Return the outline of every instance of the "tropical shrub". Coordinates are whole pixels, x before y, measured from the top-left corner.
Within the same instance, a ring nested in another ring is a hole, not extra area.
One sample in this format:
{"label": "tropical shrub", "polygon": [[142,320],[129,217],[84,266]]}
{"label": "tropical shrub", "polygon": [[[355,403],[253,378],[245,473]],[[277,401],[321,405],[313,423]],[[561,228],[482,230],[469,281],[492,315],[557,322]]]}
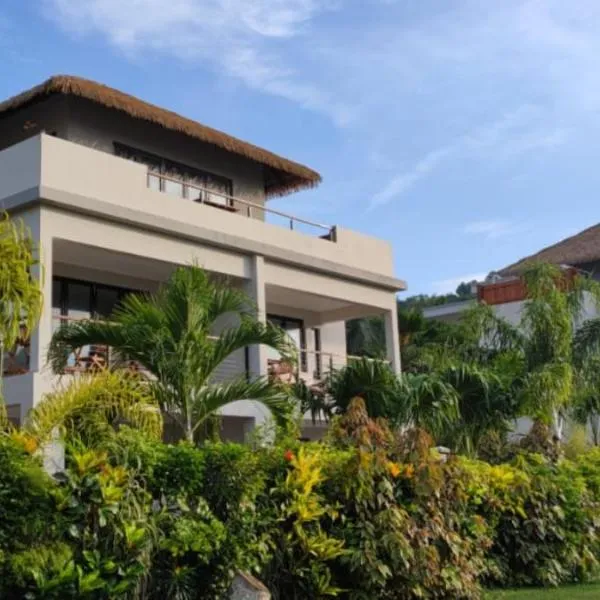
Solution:
{"label": "tropical shrub", "polygon": [[0,598],[162,599],[167,598],[215,600],[223,598],[237,569],[251,571],[266,583],[276,600],[338,597],[350,600],[440,598],[475,599],[482,596],[482,586],[555,585],[588,580],[599,574],[600,533],[600,449],[577,454],[573,460],[554,460],[520,450],[511,462],[497,465],[457,456],[441,457],[427,433],[417,428],[395,435],[385,421],[369,419],[364,402],[353,400],[344,416],[336,418],[330,439],[324,443],[302,443],[289,439],[277,445],[256,447],[211,442],[198,448],[186,442],[171,446],[143,432],[122,425],[93,449],[73,439],[66,447],[67,464],[64,473],[51,478],[40,468],[37,440],[28,432],[11,432],[0,437]]}
{"label": "tropical shrub", "polygon": [[42,577],[48,577],[48,573],[59,574],[62,559],[69,556],[69,549],[64,547],[60,541],[64,527],[60,526],[52,493],[53,484],[50,478],[43,470],[40,463],[28,453],[36,449],[30,440],[23,435],[15,439],[0,433],[0,597],[24,597],[39,585]]}

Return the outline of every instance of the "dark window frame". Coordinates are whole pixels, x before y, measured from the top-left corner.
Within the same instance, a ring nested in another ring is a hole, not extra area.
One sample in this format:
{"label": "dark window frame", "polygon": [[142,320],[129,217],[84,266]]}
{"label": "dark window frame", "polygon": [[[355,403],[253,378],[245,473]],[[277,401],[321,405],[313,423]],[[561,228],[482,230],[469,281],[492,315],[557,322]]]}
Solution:
{"label": "dark window frame", "polygon": [[[190,190],[194,190],[196,186],[210,190],[209,185],[210,179],[219,182],[226,190],[226,206],[233,207],[233,180],[224,176],[216,174],[153,154],[149,152],[115,141],[114,146],[115,155],[120,157],[147,165],[151,175],[153,166],[158,169],[157,174],[160,180],[160,191],[165,192],[165,180],[159,176],[171,177],[181,182],[182,188],[182,198],[199,201],[199,199],[190,197]],[[169,174],[174,172],[180,174],[179,178]],[[201,185],[189,180],[202,180]],[[217,195],[222,194],[218,191]]]}
{"label": "dark window frame", "polygon": [[323,375],[323,362],[322,347],[321,328],[313,328],[314,341],[315,349],[315,367],[314,378],[319,381]]}
{"label": "dark window frame", "polygon": [[69,284],[75,284],[89,287],[90,301],[90,310],[91,318],[97,318],[100,316],[96,309],[97,307],[97,296],[98,288],[107,289],[117,291],[118,295],[117,303],[121,302],[124,297],[132,293],[140,293],[141,291],[135,289],[74,278],[55,276],[52,279],[52,283],[59,283],[60,287],[59,292],[59,306],[55,307],[53,302],[52,309],[56,308],[60,308],[60,316],[68,316],[69,306],[68,292],[69,290]]}
{"label": "dark window frame", "polygon": [[[300,332],[300,371],[304,373],[308,372],[307,342],[306,335],[306,331],[303,319],[268,313],[267,316],[267,321],[275,320],[284,324],[287,323],[297,326]],[[274,323],[278,325],[280,323]]]}

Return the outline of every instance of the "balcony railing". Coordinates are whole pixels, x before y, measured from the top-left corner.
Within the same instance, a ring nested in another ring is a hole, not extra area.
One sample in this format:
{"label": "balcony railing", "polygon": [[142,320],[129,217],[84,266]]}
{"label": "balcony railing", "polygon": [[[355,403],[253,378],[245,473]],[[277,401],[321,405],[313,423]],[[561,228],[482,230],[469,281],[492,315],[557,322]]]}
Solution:
{"label": "balcony railing", "polygon": [[[314,357],[315,367],[312,374],[312,379],[314,383],[318,383],[324,379],[326,373],[331,372],[336,368],[336,365],[347,364],[354,361],[365,360],[376,362],[381,362],[389,364],[389,360],[372,358],[362,356],[337,354],[333,352],[310,350],[303,347],[298,350],[301,355]],[[301,367],[303,361],[301,360],[298,364],[294,365],[278,359],[268,359],[268,371],[269,377],[288,383],[294,383],[301,379],[306,380],[308,374],[310,380],[310,371]]]}
{"label": "balcony railing", "polygon": [[[104,345],[95,344],[84,346],[71,353],[67,359],[67,363],[62,374],[67,374],[88,373],[97,371],[116,364],[117,360],[111,347]],[[84,318],[77,318],[62,315],[57,316],[53,316],[53,330],[59,327],[64,323],[88,320]],[[135,361],[131,360],[126,365],[130,370],[142,373],[146,373],[145,369]]]}
{"label": "balcony railing", "polygon": [[[366,357],[338,354],[333,352],[312,350],[305,348],[299,348],[298,352],[302,358],[295,366],[278,359],[268,359],[268,371],[269,377],[290,383],[309,377],[315,382],[322,380],[326,372],[331,372],[337,364],[342,364],[357,360],[362,360]],[[80,348],[70,354],[62,374],[90,373],[115,364],[116,359],[111,348],[105,345],[88,345]],[[4,351],[2,375],[7,376],[24,374],[29,372],[30,366],[30,339],[19,339],[13,349]],[[64,323],[86,320],[85,318],[60,315],[54,315],[52,319],[54,331]],[[138,372],[146,372],[144,368],[132,359],[127,365],[129,369]],[[314,357],[314,369],[311,378],[308,368],[301,365],[308,365],[307,356]],[[381,359],[368,359],[378,361]],[[216,335],[211,338],[217,339]]]}
{"label": "balcony railing", "polygon": [[270,215],[275,217],[279,220],[283,219],[291,230],[308,228],[311,232],[316,232],[321,238],[334,242],[336,241],[336,227],[315,222],[302,218],[237,197],[190,183],[186,181],[155,172],[148,171],[147,181],[148,187],[219,209],[238,214],[251,218],[256,218],[260,215]]}

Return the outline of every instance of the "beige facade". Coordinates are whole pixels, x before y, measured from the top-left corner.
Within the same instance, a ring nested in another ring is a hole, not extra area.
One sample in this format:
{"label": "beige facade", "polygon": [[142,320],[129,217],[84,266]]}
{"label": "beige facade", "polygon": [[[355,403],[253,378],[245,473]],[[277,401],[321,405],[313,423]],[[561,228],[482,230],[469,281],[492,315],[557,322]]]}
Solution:
{"label": "beige facade", "polygon": [[[323,370],[346,362],[345,320],[379,313],[385,316],[389,358],[396,369],[400,368],[395,293],[405,286],[394,275],[391,247],[380,240],[336,227],[331,235],[289,229],[271,221],[269,212],[255,209],[266,204],[262,165],[217,148],[86,102],[70,103],[65,98],[53,97],[46,101],[51,110],[43,132],[27,135],[18,126],[29,119],[38,122],[41,103],[28,108],[29,113],[11,113],[0,125],[8,142],[0,153],[0,206],[26,222],[42,249],[44,306],[41,322],[30,343],[28,372],[4,377],[5,396],[13,414],[22,418],[28,409],[57,385],[59,379],[48,370],[45,357],[56,320],[56,305],[53,313],[53,283],[57,278],[151,291],[164,282],[175,267],[195,262],[214,275],[246,290],[256,301],[261,319],[275,314],[300,321],[305,341],[304,377],[311,382]],[[148,166],[114,155],[115,141],[231,179],[237,202],[252,201],[252,210],[225,210],[149,188]],[[224,433],[238,439],[268,415],[253,402],[244,400],[225,408]],[[251,348],[228,359],[220,375],[225,378],[243,373],[266,374],[270,358],[266,348]],[[322,357],[318,363],[315,345],[320,341]]]}

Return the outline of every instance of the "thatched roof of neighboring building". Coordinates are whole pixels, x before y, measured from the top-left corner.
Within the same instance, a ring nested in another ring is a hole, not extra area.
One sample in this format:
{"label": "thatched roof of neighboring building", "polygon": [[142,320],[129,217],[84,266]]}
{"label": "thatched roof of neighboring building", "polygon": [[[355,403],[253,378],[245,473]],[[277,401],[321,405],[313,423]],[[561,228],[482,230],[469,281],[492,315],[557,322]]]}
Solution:
{"label": "thatched roof of neighboring building", "polygon": [[307,167],[277,155],[271,152],[199,123],[110,87],[87,79],[72,76],[58,75],[20,94],[0,103],[0,115],[17,110],[42,98],[57,94],[83,98],[106,107],[126,113],[132,117],[157,124],[169,130],[175,131],[245,157],[263,165],[266,169],[265,190],[268,196],[282,195],[318,185],[321,181],[320,174]]}
{"label": "thatched roof of neighboring building", "polygon": [[502,276],[514,275],[522,271],[526,264],[532,262],[546,262],[554,264],[576,266],[600,260],[600,224],[595,225],[557,243],[547,247],[506,267],[499,272]]}

